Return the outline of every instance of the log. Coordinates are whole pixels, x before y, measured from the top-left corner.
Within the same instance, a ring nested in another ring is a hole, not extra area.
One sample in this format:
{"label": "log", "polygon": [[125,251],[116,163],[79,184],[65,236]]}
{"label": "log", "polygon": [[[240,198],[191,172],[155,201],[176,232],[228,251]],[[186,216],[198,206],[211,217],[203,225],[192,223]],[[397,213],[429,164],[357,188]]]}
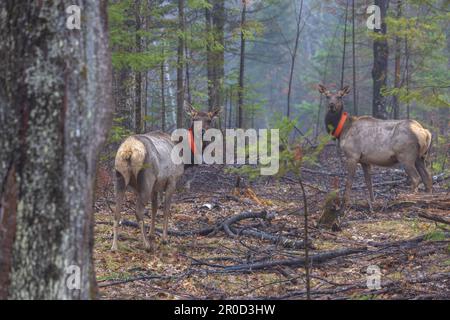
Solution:
{"label": "log", "polygon": [[447,219],[438,215],[426,213],[427,212],[419,212],[418,216],[429,220],[431,220],[439,223],[443,223],[445,224],[450,225],[450,219]]}
{"label": "log", "polygon": [[[211,234],[219,230],[218,226],[213,226],[209,227],[206,227],[202,229],[194,230],[183,231],[173,230],[168,229],[168,234],[174,236],[191,236],[195,235],[202,236],[206,236]],[[122,220],[119,225],[135,228],[140,228],[138,223],[132,221],[126,220]],[[162,229],[158,228],[154,229],[160,234],[162,234]],[[147,231],[149,228],[147,225],[146,227]]]}
{"label": "log", "polygon": [[[252,271],[265,269],[272,268],[277,266],[281,266],[300,267],[305,265],[305,258],[301,257],[303,258],[291,259],[277,260],[265,262],[261,262],[249,264],[243,264],[231,266],[224,268],[222,272],[233,272]],[[309,260],[311,265],[315,264],[319,264],[335,258],[340,257],[351,255],[367,251],[367,247],[356,247],[358,248],[343,249],[328,251],[320,253],[310,256]]]}

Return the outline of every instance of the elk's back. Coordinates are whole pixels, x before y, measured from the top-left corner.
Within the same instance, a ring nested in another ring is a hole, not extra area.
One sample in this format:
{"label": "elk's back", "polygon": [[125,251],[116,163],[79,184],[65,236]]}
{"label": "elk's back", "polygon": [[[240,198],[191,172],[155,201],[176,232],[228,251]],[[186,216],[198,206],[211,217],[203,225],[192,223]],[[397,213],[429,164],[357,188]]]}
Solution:
{"label": "elk's back", "polygon": [[424,156],[430,146],[431,138],[430,132],[422,127],[417,121],[411,120],[381,120],[370,117],[361,117],[359,118],[353,118],[350,128],[344,133],[341,139],[340,144],[347,157],[356,158],[359,162],[385,166],[390,166],[398,162],[398,158],[410,157],[413,160],[420,156]]}
{"label": "elk's back", "polygon": [[171,140],[168,134],[156,131],[157,132],[152,132],[134,136],[138,139],[143,142],[146,147],[147,154],[146,165],[149,171],[156,175],[158,181],[165,181],[170,178],[179,178],[183,173],[184,169],[183,165],[178,164],[174,164],[171,158],[171,154],[174,144]]}

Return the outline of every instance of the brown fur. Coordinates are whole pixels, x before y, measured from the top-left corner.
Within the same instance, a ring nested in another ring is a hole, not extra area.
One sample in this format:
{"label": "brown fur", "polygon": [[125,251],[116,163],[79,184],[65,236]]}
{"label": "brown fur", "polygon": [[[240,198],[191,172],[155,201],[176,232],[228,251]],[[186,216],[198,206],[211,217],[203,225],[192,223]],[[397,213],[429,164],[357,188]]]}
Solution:
{"label": "brown fur", "polygon": [[[154,238],[156,214],[158,207],[158,195],[164,194],[165,197],[164,202],[163,241],[167,241],[167,235],[169,212],[172,196],[174,192],[177,181],[183,173],[183,166],[174,164],[171,159],[171,151],[174,145],[167,134],[159,132],[150,133],[128,137],[121,145],[118,150],[115,160],[116,180],[116,206],[114,218],[113,241],[112,250],[117,250],[118,234],[118,228],[121,212],[121,207],[124,200],[125,191],[128,186],[136,193],[137,199],[136,217],[140,226],[144,245],[146,249],[154,249]],[[150,242],[148,241],[145,230],[144,221],[144,208],[151,199],[152,205],[152,215],[150,233]]]}
{"label": "brown fur", "polygon": [[117,152],[115,160],[115,170],[121,173],[125,180],[125,184],[128,185],[131,177],[135,178],[137,181],[137,176],[139,172],[142,168],[144,163],[145,155],[145,148],[144,144],[140,141],[133,137],[129,137],[122,143]]}
{"label": "brown fur", "polygon": [[[425,159],[431,143],[431,133],[414,120],[381,120],[368,116],[349,117],[346,122],[339,138],[339,144],[346,157],[348,173],[344,201],[348,203],[351,188],[358,162],[362,166],[371,201],[374,200],[370,171],[371,165],[390,166],[401,162],[412,182],[413,192],[417,191],[420,179],[424,183],[426,190],[431,193],[432,185],[431,176],[425,164]],[[324,86],[319,85],[319,91],[327,96],[329,103],[325,122],[327,126],[331,126],[334,132],[344,108],[342,97],[350,92],[348,86],[334,94],[330,93]]]}

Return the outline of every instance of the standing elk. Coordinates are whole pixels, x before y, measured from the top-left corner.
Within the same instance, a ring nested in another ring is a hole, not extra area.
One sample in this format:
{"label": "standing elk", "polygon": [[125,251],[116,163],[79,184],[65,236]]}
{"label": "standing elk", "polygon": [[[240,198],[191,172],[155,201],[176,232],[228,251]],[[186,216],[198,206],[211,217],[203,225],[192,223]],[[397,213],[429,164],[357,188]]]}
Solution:
{"label": "standing elk", "polygon": [[[182,164],[177,165],[172,162],[171,155],[171,151],[174,145],[169,135],[161,132],[150,132],[152,133],[134,135],[129,137],[122,143],[117,152],[115,159],[116,183],[116,206],[114,215],[113,236],[113,242],[111,250],[117,251],[118,229],[121,213],[121,209],[125,194],[125,191],[128,185],[135,191],[137,198],[136,217],[140,227],[145,249],[154,249],[154,243],[153,239],[155,230],[155,222],[158,205],[158,193],[164,193],[165,197],[163,207],[164,214],[163,227],[163,241],[167,241],[167,231],[170,205],[172,196],[175,190],[177,180],[182,176],[184,169]],[[152,212],[150,234],[150,243],[147,238],[145,230],[144,217],[144,208],[151,199],[152,207]]]}
{"label": "standing elk", "polygon": [[322,85],[318,85],[319,92],[327,97],[328,109],[325,119],[326,130],[335,138],[339,140],[339,144],[345,155],[348,173],[344,196],[344,203],[348,203],[352,185],[358,163],[360,163],[364,173],[365,181],[369,191],[370,199],[369,204],[374,201],[374,196],[370,171],[372,165],[390,167],[397,163],[402,164],[411,181],[413,192],[417,192],[420,178],[424,184],[427,192],[432,192],[432,178],[425,165],[425,159],[431,143],[431,133],[415,120],[381,120],[368,116],[349,116],[344,110],[343,97],[351,91],[348,85],[336,93],[331,93]]}
{"label": "standing elk", "polygon": [[[134,191],[137,197],[136,217],[141,230],[144,248],[154,250],[154,243],[155,223],[158,206],[158,195],[164,193],[163,213],[164,211],[162,241],[167,242],[169,212],[172,198],[177,182],[184,173],[184,164],[174,164],[171,155],[174,144],[168,134],[161,132],[152,132],[144,134],[139,134],[128,137],[120,146],[115,157],[115,178],[116,206],[114,214],[112,251],[118,251],[118,228],[121,216],[121,209],[125,196],[125,192],[128,186]],[[208,112],[197,111],[186,103],[185,109],[192,122],[189,132],[192,136],[193,121],[201,121],[203,134],[210,127],[212,121],[220,111],[220,107]],[[150,242],[146,237],[144,218],[145,207],[151,199],[152,211],[150,234]]]}

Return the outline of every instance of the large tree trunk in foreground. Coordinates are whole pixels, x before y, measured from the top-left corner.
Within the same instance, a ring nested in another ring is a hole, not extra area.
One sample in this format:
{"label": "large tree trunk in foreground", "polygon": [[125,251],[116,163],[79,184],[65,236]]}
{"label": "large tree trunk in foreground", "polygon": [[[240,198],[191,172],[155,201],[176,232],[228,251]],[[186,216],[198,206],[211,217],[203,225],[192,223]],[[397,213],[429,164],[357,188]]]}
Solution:
{"label": "large tree trunk in foreground", "polygon": [[[0,264],[0,298],[21,299],[87,299],[95,297],[96,287],[92,256],[93,238],[93,227],[92,194],[98,151],[105,139],[112,112],[110,54],[108,46],[106,1],[79,1],[82,15],[80,30],[66,28],[66,19],[69,15],[65,11],[74,1],[47,1],[19,2],[11,0],[2,0],[0,4],[0,33],[5,37],[0,43]],[[80,284],[77,290],[76,274],[71,274],[77,267],[80,271]]]}
{"label": "large tree trunk in foreground", "polygon": [[[381,92],[384,87],[386,87],[387,81],[388,59],[388,44],[387,39],[375,39],[373,45],[374,62],[372,71],[373,85],[373,98],[372,113],[374,117],[382,119],[387,119],[386,104],[386,100]],[[389,0],[376,0],[374,4],[379,6],[381,15],[381,30],[375,29],[375,32],[385,36],[387,31],[387,28],[385,20],[389,3]]]}

